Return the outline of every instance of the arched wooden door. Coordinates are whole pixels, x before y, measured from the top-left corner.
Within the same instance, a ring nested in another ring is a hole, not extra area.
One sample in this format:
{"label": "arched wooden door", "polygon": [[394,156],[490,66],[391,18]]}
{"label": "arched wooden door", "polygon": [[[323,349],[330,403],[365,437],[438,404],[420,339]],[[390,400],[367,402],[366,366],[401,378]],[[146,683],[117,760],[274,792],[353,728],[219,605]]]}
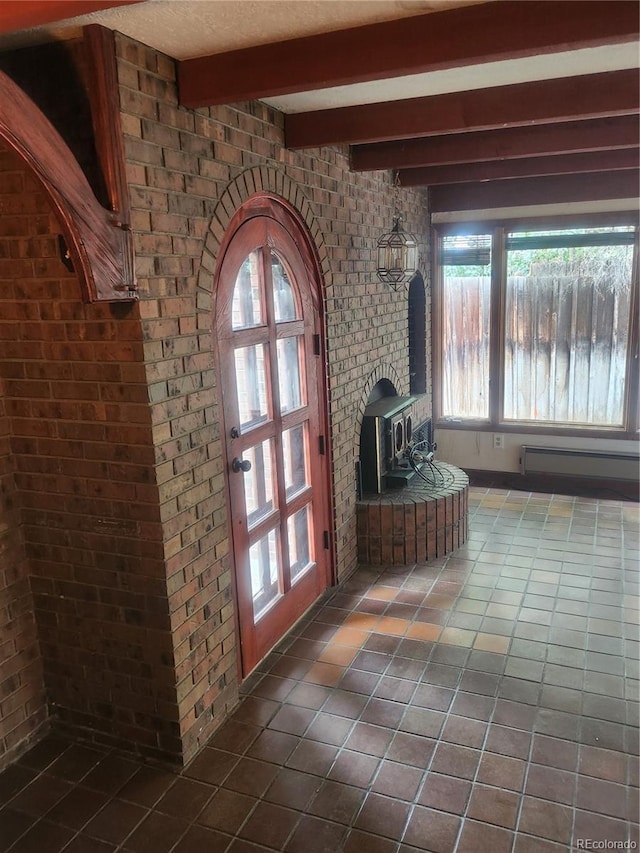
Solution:
{"label": "arched wooden door", "polygon": [[273,200],[262,197],[237,214],[224,247],[217,276],[216,317],[215,326],[222,397],[224,441],[243,675],[247,675],[330,583],[329,472],[325,426],[323,351],[318,276],[309,251],[305,250],[306,236],[289,210]]}

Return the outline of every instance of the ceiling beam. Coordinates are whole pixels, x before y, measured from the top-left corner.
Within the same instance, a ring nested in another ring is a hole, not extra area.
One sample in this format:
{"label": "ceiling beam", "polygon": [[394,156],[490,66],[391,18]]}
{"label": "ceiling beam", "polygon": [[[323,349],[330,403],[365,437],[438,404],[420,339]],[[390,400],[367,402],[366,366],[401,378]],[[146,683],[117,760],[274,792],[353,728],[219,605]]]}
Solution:
{"label": "ceiling beam", "polygon": [[292,149],[346,143],[367,143],[476,130],[486,130],[524,125],[635,114],[640,113],[640,77],[636,69],[531,82],[402,100],[285,115],[285,145]]}
{"label": "ceiling beam", "polygon": [[3,0],[0,4],[0,33],[7,33],[63,20],[118,6],[128,5],[140,2],[140,0],[28,0]]}
{"label": "ceiling beam", "polygon": [[405,187],[464,183],[546,175],[555,175],[619,170],[636,168],[640,163],[640,149],[636,148],[622,149],[572,154],[470,163],[409,169],[403,169],[398,172],[399,185]]}
{"label": "ceiling beam", "polygon": [[637,197],[640,180],[640,169],[635,169],[596,173],[538,177],[534,178],[439,186],[431,188],[429,192],[429,209],[433,213],[505,207],[629,198]]}
{"label": "ceiling beam", "polygon": [[639,124],[635,116],[624,116],[614,118],[580,121],[446,135],[411,140],[351,146],[351,168],[355,171],[413,168],[440,165],[489,161],[634,147],[640,144]]}
{"label": "ceiling beam", "polygon": [[592,0],[578,4],[570,0],[556,0],[552,6],[545,0],[501,0],[353,28],[185,60],[178,64],[179,101],[182,105],[192,108],[274,96],[476,64],[633,41],[640,35],[638,8],[636,0]]}

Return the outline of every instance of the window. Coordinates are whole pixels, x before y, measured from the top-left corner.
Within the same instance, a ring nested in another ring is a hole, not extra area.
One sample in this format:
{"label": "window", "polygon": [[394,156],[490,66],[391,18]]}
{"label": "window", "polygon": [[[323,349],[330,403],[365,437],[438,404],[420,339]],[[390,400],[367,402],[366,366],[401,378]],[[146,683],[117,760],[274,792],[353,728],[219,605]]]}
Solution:
{"label": "window", "polygon": [[635,298],[634,260],[637,249],[637,228],[632,225],[536,231],[497,227],[472,233],[442,234],[439,244],[440,266],[436,296],[436,395],[439,421],[462,425],[488,425],[637,431],[637,312]]}

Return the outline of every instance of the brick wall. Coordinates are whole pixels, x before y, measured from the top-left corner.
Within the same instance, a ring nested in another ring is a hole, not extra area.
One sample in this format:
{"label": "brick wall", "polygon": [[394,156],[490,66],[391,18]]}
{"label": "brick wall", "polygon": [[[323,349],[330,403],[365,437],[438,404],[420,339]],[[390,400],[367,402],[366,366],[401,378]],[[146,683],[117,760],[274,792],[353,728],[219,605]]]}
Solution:
{"label": "brick wall", "polygon": [[[191,111],[177,106],[174,62],[150,49],[119,35],[117,42],[121,105],[132,206],[136,260],[144,338],[144,352],[151,405],[177,679],[181,736],[185,756],[193,755],[237,700],[237,672],[222,450],[219,435],[218,397],[212,351],[213,280],[218,248],[235,209],[255,192],[269,192],[288,199],[303,216],[318,250],[324,278],[337,577],[347,577],[356,566],[355,463],[358,451],[359,419],[364,391],[377,375],[392,377],[400,394],[408,394],[407,297],[378,282],[375,275],[375,240],[393,224],[394,192],[388,172],[359,175],[349,172],[347,152],[338,148],[296,153],[283,148],[283,117],[259,102]],[[427,246],[427,220],[424,197],[415,191],[397,191],[407,227]],[[421,270],[427,279],[428,257],[421,257]]]}
{"label": "brick wall", "polygon": [[47,717],[42,670],[34,616],[33,601],[29,585],[28,569],[22,528],[20,522],[20,506],[14,478],[14,460],[10,450],[9,425],[0,383],[0,623],[1,627],[0,642],[0,767],[14,756],[20,747],[34,738]]}
{"label": "brick wall", "polygon": [[[0,151],[0,380],[3,384],[0,414],[0,475],[3,489],[0,522],[0,568],[10,596],[0,611],[4,643],[0,674],[2,705],[4,747],[9,747],[43,716],[40,664],[33,628],[35,612],[49,709],[60,722],[94,731],[104,740],[140,749],[151,755],[181,754],[160,516],[155,475],[156,462],[138,307],[83,304],[78,281],[58,260],[57,234],[60,229],[39,186],[13,154]],[[35,608],[28,596],[27,564]]]}

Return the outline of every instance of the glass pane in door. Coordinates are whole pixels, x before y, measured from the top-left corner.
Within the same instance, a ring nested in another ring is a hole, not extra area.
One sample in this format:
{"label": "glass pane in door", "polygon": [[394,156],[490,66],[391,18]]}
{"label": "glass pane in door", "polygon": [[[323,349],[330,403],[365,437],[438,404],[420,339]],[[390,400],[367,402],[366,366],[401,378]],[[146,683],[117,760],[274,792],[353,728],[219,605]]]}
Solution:
{"label": "glass pane in door", "polygon": [[238,272],[233,293],[232,308],[232,328],[237,329],[255,326],[262,324],[264,316],[260,284],[259,270],[261,251],[253,251],[247,257]]}
{"label": "glass pane in door", "polygon": [[272,277],[273,285],[274,313],[276,322],[290,321],[297,318],[297,314],[294,294],[286,271],[279,257],[275,253],[271,253],[271,260]]}
{"label": "glass pane in door", "polygon": [[240,425],[241,432],[245,432],[249,429],[265,421],[268,416],[266,367],[266,347],[262,344],[238,348],[234,351],[236,384]]}
{"label": "glass pane in door", "polygon": [[251,463],[251,468],[242,474],[243,478],[247,517],[247,526],[249,530],[253,528],[273,511],[274,507],[273,490],[273,451],[272,442],[267,440],[246,450],[243,455],[243,459]]}
{"label": "glass pane in door", "polygon": [[260,617],[280,595],[278,579],[279,575],[279,566],[276,531],[272,530],[249,548],[249,555],[254,618],[256,622]]}
{"label": "glass pane in door", "polygon": [[305,439],[306,429],[304,424],[299,425],[284,431],[282,435],[286,497],[289,500],[307,486],[306,457]]}
{"label": "glass pane in door", "polygon": [[302,404],[301,381],[299,359],[299,337],[289,337],[277,341],[278,374],[280,397],[280,408],[282,413],[299,408]]}
{"label": "glass pane in door", "polygon": [[291,580],[293,581],[303,574],[311,566],[310,529],[310,507],[308,505],[287,519],[287,526]]}

